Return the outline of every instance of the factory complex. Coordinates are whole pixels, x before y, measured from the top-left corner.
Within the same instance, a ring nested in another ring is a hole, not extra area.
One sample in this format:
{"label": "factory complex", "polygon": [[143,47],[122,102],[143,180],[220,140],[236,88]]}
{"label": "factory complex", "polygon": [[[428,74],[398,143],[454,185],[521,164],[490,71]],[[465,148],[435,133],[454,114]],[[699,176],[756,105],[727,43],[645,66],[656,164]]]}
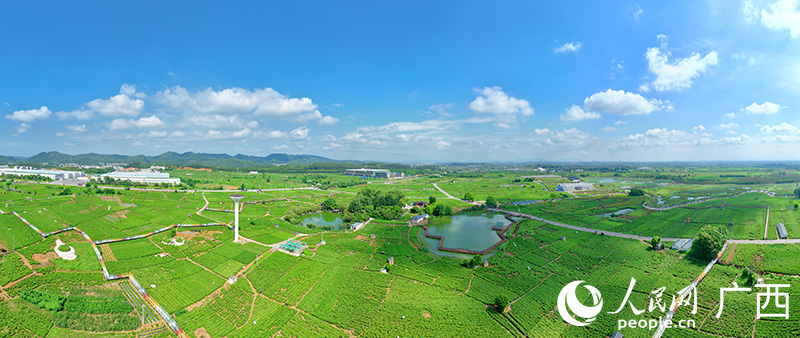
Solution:
{"label": "factory complex", "polygon": [[359,176],[365,178],[385,178],[387,179],[400,178],[404,177],[404,173],[398,173],[390,172],[390,170],[384,169],[371,169],[362,168],[358,169],[346,169],[344,174],[351,176]]}
{"label": "factory complex", "polygon": [[19,167],[9,168],[8,166],[0,167],[0,175],[21,176],[35,176],[44,177],[52,180],[75,179],[86,176],[83,171],[70,171],[54,170],[36,169],[28,167]]}

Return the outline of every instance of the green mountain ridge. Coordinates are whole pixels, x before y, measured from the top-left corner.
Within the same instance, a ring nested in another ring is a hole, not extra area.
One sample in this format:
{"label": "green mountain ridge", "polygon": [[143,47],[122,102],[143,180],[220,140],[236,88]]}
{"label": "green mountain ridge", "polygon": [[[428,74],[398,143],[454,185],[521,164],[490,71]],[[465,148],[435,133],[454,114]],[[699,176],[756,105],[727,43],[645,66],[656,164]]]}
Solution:
{"label": "green mountain ridge", "polygon": [[81,165],[91,165],[103,163],[132,163],[170,165],[195,165],[219,167],[247,167],[265,165],[296,164],[337,163],[357,163],[352,161],[341,161],[315,155],[272,154],[265,156],[258,156],[238,154],[234,155],[187,152],[183,153],[169,152],[154,156],[136,155],[131,156],[127,155],[90,153],[74,155],[65,154],[55,151],[43,152],[27,158],[16,158],[9,156],[0,156],[0,162],[9,164],[16,163],[47,164],[64,164],[73,163]]}

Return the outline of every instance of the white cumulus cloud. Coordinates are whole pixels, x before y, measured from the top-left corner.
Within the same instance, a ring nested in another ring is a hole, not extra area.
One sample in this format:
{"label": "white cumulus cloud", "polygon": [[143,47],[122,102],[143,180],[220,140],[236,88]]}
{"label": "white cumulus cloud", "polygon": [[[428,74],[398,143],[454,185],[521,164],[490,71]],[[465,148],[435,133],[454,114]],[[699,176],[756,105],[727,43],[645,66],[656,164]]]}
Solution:
{"label": "white cumulus cloud", "polygon": [[581,107],[576,105],[572,105],[571,107],[567,108],[565,113],[560,116],[561,119],[567,121],[579,121],[593,119],[597,119],[601,117],[599,113],[588,111],[584,111]]}
{"label": "white cumulus cloud", "polygon": [[[132,85],[123,84],[120,90],[120,94],[113,96],[108,99],[96,99],[86,104],[88,107],[102,115],[115,117],[130,116],[136,116],[143,111],[145,104],[142,99],[145,97],[144,93],[137,93]],[[69,115],[61,115],[66,117]]]}
{"label": "white cumulus cloud", "polygon": [[469,104],[469,108],[475,112],[491,114],[494,118],[494,125],[499,127],[510,128],[516,123],[517,113],[526,116],[534,115],[534,111],[529,101],[508,96],[498,85],[492,87],[476,88],[475,91],[479,95]]}
{"label": "white cumulus cloud", "polygon": [[766,101],[762,104],[753,103],[741,110],[749,114],[764,115],[770,115],[776,113],[782,109],[787,108],[786,106],[782,106],[768,101]]}
{"label": "white cumulus cloud", "polygon": [[25,110],[21,110],[15,111],[11,114],[5,116],[7,119],[16,121],[27,122],[32,122],[39,119],[45,119],[49,118],[52,114],[50,110],[45,106],[43,106],[38,109]]}
{"label": "white cumulus cloud", "polygon": [[734,128],[739,127],[739,125],[733,122],[731,122],[729,123],[722,124],[715,126],[719,129],[730,129]]}
{"label": "white cumulus cloud", "polygon": [[86,125],[84,124],[80,125],[67,125],[65,128],[68,130],[75,132],[85,132],[86,130]]}
{"label": "white cumulus cloud", "polygon": [[780,0],[770,5],[769,10],[765,9],[761,11],[761,23],[766,27],[773,30],[788,30],[792,38],[796,38],[800,37],[800,0]]}
{"label": "white cumulus cloud", "polygon": [[666,50],[667,44],[667,37],[663,35],[659,35],[660,47],[652,47],[648,49],[645,55],[648,63],[648,70],[656,77],[651,83],[643,85],[640,89],[646,92],[652,88],[658,91],[676,91],[689,88],[693,83],[693,79],[697,78],[702,73],[706,71],[708,67],[717,65],[718,61],[718,56],[716,51],[712,51],[703,56],[696,52],[685,58],[676,58],[670,60],[671,53]]}
{"label": "white cumulus cloud", "polygon": [[30,127],[30,124],[26,123],[22,123],[17,126],[17,132],[21,134],[21,133],[25,133]]}
{"label": "white cumulus cloud", "polygon": [[773,126],[764,126],[761,128],[761,132],[764,133],[779,133],[784,132],[793,133],[798,131],[798,128],[785,122],[784,122],[779,125]]}
{"label": "white cumulus cloud", "polygon": [[576,52],[580,50],[582,46],[582,42],[568,42],[554,49],[555,53],[563,53]]}
{"label": "white cumulus cloud", "polygon": [[162,90],[156,96],[160,103],[170,108],[186,113],[242,114],[251,113],[256,116],[277,117],[292,117],[303,113],[312,112],[318,108],[310,98],[291,98],[283,95],[271,88],[249,90],[235,87],[216,91],[209,88],[195,92],[191,92],[180,86],[176,86]]}
{"label": "white cumulus cloud", "polygon": [[648,100],[640,95],[620,90],[616,91],[609,88],[607,91],[594,94],[584,100],[583,110],[593,112],[603,112],[621,115],[645,115],[660,110],[671,110],[672,106],[667,102],[663,102],[660,100]]}
{"label": "white cumulus cloud", "polygon": [[290,134],[295,138],[299,139],[303,139],[307,138],[309,133],[309,129],[304,126],[301,126],[291,131]]}
{"label": "white cumulus cloud", "polygon": [[68,112],[56,112],[55,114],[59,120],[65,120],[74,118],[80,120],[88,120],[92,118],[95,114],[90,110],[82,109],[79,109]]}
{"label": "white cumulus cloud", "polygon": [[143,129],[159,127],[165,123],[161,119],[154,115],[148,117],[144,117],[137,119],[117,119],[113,120],[110,124],[109,129],[114,130],[123,130],[133,128],[141,128]]}

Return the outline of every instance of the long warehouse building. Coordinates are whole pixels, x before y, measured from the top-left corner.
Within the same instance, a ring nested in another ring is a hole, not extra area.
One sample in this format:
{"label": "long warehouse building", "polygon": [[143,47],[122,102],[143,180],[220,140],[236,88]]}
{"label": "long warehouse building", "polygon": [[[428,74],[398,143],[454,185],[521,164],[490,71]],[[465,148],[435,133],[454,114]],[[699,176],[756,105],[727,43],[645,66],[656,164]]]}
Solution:
{"label": "long warehouse building", "polygon": [[73,179],[85,176],[85,173],[81,171],[69,171],[55,170],[33,169],[0,168],[0,175],[23,176],[37,176],[44,177],[48,178],[52,180]]}
{"label": "long warehouse building", "polygon": [[125,172],[117,171],[99,175],[98,180],[103,181],[107,177],[118,180],[150,184],[162,184],[164,183],[172,185],[178,185],[181,183],[180,178],[174,178],[170,177],[169,173],[139,172]]}

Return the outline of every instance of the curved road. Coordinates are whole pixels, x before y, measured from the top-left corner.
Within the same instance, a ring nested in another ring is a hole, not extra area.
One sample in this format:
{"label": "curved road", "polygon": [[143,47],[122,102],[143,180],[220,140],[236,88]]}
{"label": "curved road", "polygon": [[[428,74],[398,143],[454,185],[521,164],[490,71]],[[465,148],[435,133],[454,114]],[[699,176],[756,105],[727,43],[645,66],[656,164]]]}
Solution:
{"label": "curved road", "polygon": [[[647,241],[651,240],[653,237],[642,236],[595,229],[588,228],[572,225],[550,220],[544,219],[533,215],[505,210],[503,209],[489,208],[490,211],[501,212],[511,215],[511,216],[522,217],[538,221],[556,226],[578,231],[594,233],[596,232],[600,232],[607,236]],[[688,238],[662,238],[662,241],[676,241]]]}
{"label": "curved road", "polygon": [[657,208],[651,207],[645,202],[643,203],[643,207],[649,210],[658,211],[664,211],[687,206],[690,205],[712,201],[721,199],[738,197],[748,193],[758,193],[758,192],[766,194],[771,197],[774,197],[774,193],[762,190],[752,190],[750,191],[742,192],[738,194],[729,196],[711,198],[707,199],[698,200],[673,206]]}

